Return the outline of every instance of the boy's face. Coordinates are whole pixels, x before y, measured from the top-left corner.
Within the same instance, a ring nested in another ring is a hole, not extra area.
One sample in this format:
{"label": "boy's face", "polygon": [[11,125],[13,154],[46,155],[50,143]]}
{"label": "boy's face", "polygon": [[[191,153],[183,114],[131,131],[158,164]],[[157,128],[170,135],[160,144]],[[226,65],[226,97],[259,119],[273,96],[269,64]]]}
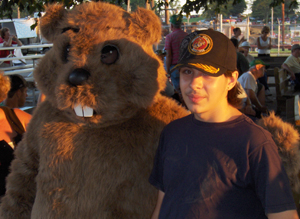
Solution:
{"label": "boy's face", "polygon": [[236,82],[236,78],[230,77],[225,77],[224,73],[222,76],[215,77],[207,75],[196,69],[188,67],[184,67],[180,69],[180,87],[183,98],[188,108],[191,112],[195,114],[195,118],[202,121],[203,116],[208,119],[207,121],[215,116],[220,113],[220,109],[224,109],[225,105],[228,105],[227,97],[228,91],[234,86]]}

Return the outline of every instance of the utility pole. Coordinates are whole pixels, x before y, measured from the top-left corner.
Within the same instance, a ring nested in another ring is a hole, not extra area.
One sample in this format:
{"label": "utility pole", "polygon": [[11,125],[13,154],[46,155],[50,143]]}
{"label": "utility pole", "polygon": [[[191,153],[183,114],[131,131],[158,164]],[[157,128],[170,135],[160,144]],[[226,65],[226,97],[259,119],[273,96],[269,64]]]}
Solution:
{"label": "utility pole", "polygon": [[273,25],[274,27],[273,21],[273,17],[274,9],[272,6],[271,11],[271,39],[273,36]]}
{"label": "utility pole", "polygon": [[282,51],[284,51],[284,45],[285,37],[285,33],[284,29],[286,28],[284,28],[285,18],[285,13],[284,9],[285,11],[285,6],[283,2],[282,4],[282,44],[283,48],[282,46]]}
{"label": "utility pole", "polygon": [[130,12],[130,0],[127,0],[127,12]]}
{"label": "utility pole", "polygon": [[169,0],[165,0],[165,22],[168,26],[169,22],[169,18],[170,20],[169,15],[169,9],[168,11],[169,7]]}

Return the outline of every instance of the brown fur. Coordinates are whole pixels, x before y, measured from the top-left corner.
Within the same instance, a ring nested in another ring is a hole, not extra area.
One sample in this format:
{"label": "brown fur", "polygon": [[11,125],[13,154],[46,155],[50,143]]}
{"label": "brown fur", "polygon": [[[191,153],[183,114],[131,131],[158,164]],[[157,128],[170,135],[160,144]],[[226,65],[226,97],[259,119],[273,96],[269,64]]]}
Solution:
{"label": "brown fur", "polygon": [[300,182],[299,177],[300,165],[299,134],[291,124],[282,121],[279,117],[275,116],[274,111],[269,117],[265,117],[258,121],[257,124],[268,130],[272,135],[275,142],[278,147],[279,154],[281,158],[286,171],[290,181],[291,187],[293,191],[299,193],[300,191]]}
{"label": "brown fur", "polygon": [[[175,119],[185,116],[189,113],[172,100],[159,94],[165,87],[166,78],[162,63],[153,51],[152,44],[160,38],[160,22],[153,12],[143,9],[131,14],[116,6],[100,2],[79,5],[67,13],[60,4],[49,6],[41,24],[42,33],[49,40],[53,40],[54,46],[41,61],[33,74],[40,89],[46,96],[46,100],[37,108],[29,125],[28,130],[16,152],[16,157],[12,165],[12,173],[8,176],[7,192],[2,201],[0,212],[0,218],[67,219],[85,218],[118,219],[134,219],[149,218],[153,210],[156,199],[156,191],[148,182],[160,133],[166,124]],[[103,64],[100,57],[103,46],[108,44],[115,45],[120,51],[119,59],[112,65]],[[68,83],[68,76],[76,68],[82,68],[88,71],[90,76],[84,84],[76,87]],[[90,118],[76,117],[72,107],[78,103],[93,108],[97,114]],[[63,51],[67,44],[71,46],[67,60],[63,60]],[[68,27],[74,28],[63,32]]]}

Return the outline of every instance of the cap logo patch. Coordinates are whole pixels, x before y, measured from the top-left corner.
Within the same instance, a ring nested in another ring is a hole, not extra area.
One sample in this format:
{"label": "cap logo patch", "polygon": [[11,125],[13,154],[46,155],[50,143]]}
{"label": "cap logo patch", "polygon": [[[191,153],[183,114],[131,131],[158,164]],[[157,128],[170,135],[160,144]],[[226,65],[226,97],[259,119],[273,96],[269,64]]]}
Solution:
{"label": "cap logo patch", "polygon": [[213,46],[213,42],[211,38],[208,35],[204,34],[198,34],[190,43],[188,49],[191,54],[196,55],[203,55],[207,53],[211,50]]}

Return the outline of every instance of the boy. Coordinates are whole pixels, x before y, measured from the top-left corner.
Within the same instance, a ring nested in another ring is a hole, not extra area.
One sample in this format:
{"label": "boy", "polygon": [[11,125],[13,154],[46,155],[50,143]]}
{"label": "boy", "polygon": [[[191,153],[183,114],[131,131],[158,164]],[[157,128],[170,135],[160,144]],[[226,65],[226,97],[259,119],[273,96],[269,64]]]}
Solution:
{"label": "boy", "polygon": [[230,219],[261,218],[298,218],[288,181],[275,145],[270,133],[257,126],[247,117],[239,112],[240,99],[237,98],[239,91],[236,85],[238,74],[236,70],[236,52],[234,46],[226,36],[213,30],[195,31],[185,37],[181,45],[179,62],[174,68],[180,71],[180,86],[184,101],[189,109],[193,114],[171,123],[163,130],[154,163],[154,167],[149,180],[152,185],[159,189],[157,204],[151,219],[171,219],[226,218]]}

